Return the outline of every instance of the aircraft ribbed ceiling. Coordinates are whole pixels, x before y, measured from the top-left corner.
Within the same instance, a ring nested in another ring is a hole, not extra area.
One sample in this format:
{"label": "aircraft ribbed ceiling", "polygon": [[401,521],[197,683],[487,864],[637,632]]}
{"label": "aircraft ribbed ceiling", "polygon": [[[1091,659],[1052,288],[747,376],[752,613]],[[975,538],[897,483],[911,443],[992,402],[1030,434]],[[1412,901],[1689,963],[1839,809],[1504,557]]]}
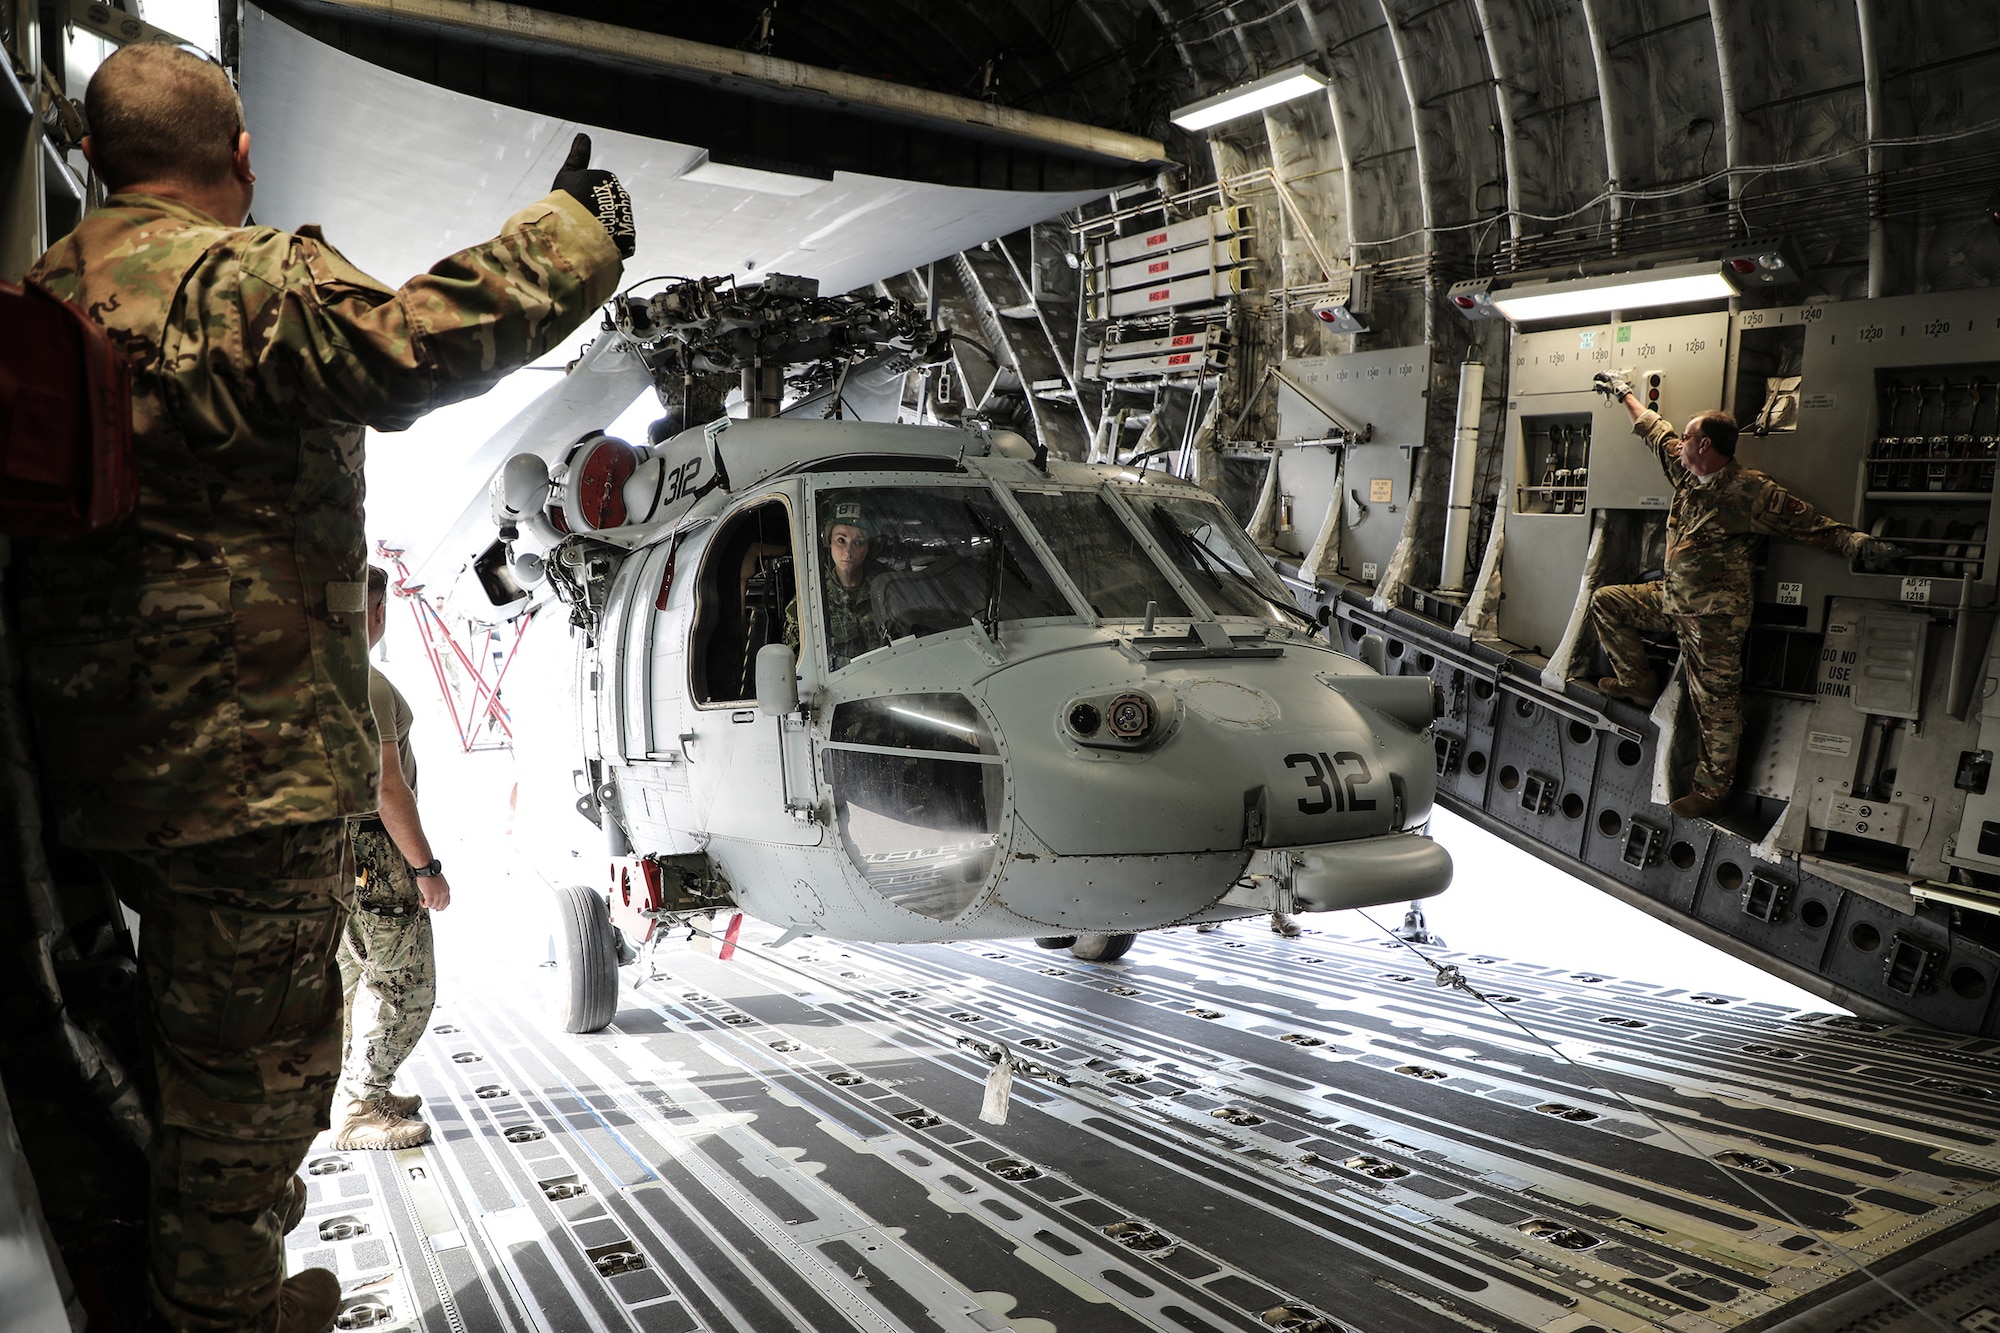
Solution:
{"label": "aircraft ribbed ceiling", "polygon": [[[1781,233],[1793,234],[1829,291],[1853,297],[1873,286],[1882,293],[1984,284],[2000,267],[2000,233],[1990,215],[2000,135],[1968,132],[2000,120],[2000,6],[1957,2],[1902,6],[1874,0],[1251,0],[1229,4],[1163,0],[819,0],[714,0],[702,5],[546,0],[542,9],[775,56],[1159,138],[1190,181],[1274,165],[1304,205],[1322,246],[1337,262],[1421,266],[1431,277],[1543,267]],[[448,77],[475,43],[406,29],[393,36],[323,0],[281,0],[276,9],[342,45],[422,78]],[[1225,127],[1211,142],[1169,126],[1172,107],[1301,60],[1314,60],[1333,80],[1328,92]]]}

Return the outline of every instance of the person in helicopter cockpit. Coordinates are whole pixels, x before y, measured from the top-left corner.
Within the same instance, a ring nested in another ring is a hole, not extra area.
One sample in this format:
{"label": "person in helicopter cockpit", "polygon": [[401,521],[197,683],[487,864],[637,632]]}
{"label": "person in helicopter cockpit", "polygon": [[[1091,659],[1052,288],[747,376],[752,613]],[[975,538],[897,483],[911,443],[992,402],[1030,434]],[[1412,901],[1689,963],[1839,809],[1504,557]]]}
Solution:
{"label": "person in helicopter cockpit", "polygon": [[[830,670],[837,670],[854,658],[889,643],[901,633],[882,606],[882,585],[888,576],[886,571],[869,568],[875,531],[858,501],[836,501],[823,527],[821,545],[821,573]],[[784,639],[796,652],[800,643],[799,608],[795,597],[786,608]]]}

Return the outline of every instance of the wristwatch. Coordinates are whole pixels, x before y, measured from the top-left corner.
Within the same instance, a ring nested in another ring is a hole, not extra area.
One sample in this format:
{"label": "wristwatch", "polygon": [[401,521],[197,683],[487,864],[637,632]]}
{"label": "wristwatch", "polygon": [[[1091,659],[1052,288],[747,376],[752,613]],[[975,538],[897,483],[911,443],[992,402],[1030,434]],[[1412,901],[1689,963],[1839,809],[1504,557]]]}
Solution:
{"label": "wristwatch", "polygon": [[442,875],[442,864],[440,859],[434,857],[429,863],[423,866],[412,868],[412,873],[417,877],[434,877]]}

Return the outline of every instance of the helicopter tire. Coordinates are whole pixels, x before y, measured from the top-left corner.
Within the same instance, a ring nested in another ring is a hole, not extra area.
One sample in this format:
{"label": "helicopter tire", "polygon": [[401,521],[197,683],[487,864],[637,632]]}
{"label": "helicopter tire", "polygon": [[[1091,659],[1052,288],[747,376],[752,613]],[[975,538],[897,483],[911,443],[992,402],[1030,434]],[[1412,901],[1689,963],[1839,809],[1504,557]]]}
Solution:
{"label": "helicopter tire", "polygon": [[556,890],[562,922],[564,947],[558,971],[564,982],[559,991],[562,1029],[569,1033],[596,1032],[607,1026],[616,1012],[619,985],[617,944],[604,897],[587,885],[567,885]]}
{"label": "helicopter tire", "polygon": [[1067,949],[1076,943],[1078,937],[1073,935],[1036,936],[1033,941],[1037,947],[1050,950]]}
{"label": "helicopter tire", "polygon": [[1069,947],[1072,955],[1080,960],[1098,962],[1111,962],[1123,957],[1130,949],[1136,938],[1134,933],[1112,933],[1108,934],[1080,934]]}

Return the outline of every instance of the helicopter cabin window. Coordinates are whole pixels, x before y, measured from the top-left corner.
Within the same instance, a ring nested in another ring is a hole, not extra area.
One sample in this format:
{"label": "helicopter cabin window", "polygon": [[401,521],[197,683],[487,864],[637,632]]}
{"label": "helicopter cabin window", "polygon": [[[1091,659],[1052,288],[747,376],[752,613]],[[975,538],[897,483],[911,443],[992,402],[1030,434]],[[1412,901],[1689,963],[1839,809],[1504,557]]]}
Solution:
{"label": "helicopter cabin window", "polygon": [[[839,670],[858,657],[906,636],[923,636],[980,622],[990,631],[1005,621],[1074,616],[1075,611],[997,498],[983,487],[960,485],[836,488],[820,492],[816,500],[820,604],[830,670]],[[789,642],[799,643],[795,622],[788,629]]]}
{"label": "helicopter cabin window", "polygon": [[1016,491],[1015,498],[1100,619],[1138,619],[1144,615],[1148,601],[1155,603],[1158,615],[1173,618],[1192,614],[1186,600],[1150,557],[1106,498],[1097,491]]}
{"label": "helicopter cabin window", "polygon": [[743,704],[755,699],[755,655],[763,646],[783,641],[787,610],[796,593],[790,510],[782,500],[773,498],[727,516],[706,549],[696,592],[696,608],[689,653],[691,694],[697,704]]}
{"label": "helicopter cabin window", "polygon": [[847,854],[869,886],[896,905],[937,921],[953,920],[975,903],[997,859],[1005,792],[1003,767],[993,735],[970,698],[951,693],[915,693],[844,702],[835,707],[823,756],[827,784],[834,797],[835,824]]}
{"label": "helicopter cabin window", "polygon": [[1200,497],[1120,488],[1120,495],[1129,503],[1180,574],[1218,616],[1241,616],[1284,621],[1283,608],[1297,605],[1248,537],[1217,501]]}

